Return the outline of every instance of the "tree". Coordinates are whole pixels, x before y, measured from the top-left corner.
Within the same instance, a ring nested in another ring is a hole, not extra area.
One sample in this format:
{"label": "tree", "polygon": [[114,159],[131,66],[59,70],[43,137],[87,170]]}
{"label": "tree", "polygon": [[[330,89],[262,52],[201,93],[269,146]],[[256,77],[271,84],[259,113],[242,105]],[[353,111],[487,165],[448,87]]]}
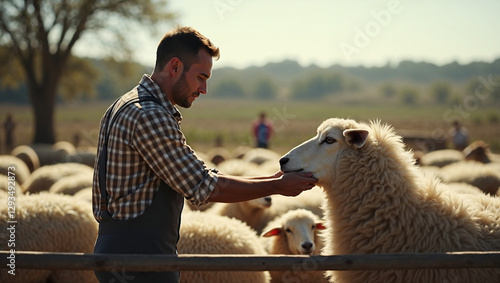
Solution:
{"label": "tree", "polygon": [[213,96],[219,98],[243,98],[245,97],[245,93],[244,89],[241,84],[237,79],[230,78],[226,78],[222,80],[218,83],[218,84],[214,86]]}
{"label": "tree", "polygon": [[401,91],[401,97],[403,104],[408,105],[415,105],[417,101],[418,93],[417,89],[411,86],[405,86]]}
{"label": "tree", "polygon": [[452,89],[451,85],[448,82],[444,81],[435,81],[431,86],[431,94],[434,98],[435,102],[441,105],[447,103],[451,95]]}
{"label": "tree", "polygon": [[[139,25],[151,27],[150,31],[154,32],[156,24],[166,20],[172,20],[175,16],[166,10],[167,0],[28,0],[24,1],[16,0],[0,0],[0,46],[8,46],[11,50],[11,57],[20,63],[28,90],[28,96],[34,112],[34,143],[54,143],[56,139],[54,133],[54,120],[56,96],[60,87],[60,83],[76,43],[85,35],[99,35],[117,45],[109,45],[110,49],[119,45],[119,50],[112,50],[113,54],[125,56],[129,53],[126,34]],[[75,94],[78,90],[65,88]]]}
{"label": "tree", "polygon": [[261,78],[257,83],[257,85],[255,89],[254,97],[257,99],[269,100],[273,99],[277,97],[277,88],[275,84],[270,79],[266,78]]}

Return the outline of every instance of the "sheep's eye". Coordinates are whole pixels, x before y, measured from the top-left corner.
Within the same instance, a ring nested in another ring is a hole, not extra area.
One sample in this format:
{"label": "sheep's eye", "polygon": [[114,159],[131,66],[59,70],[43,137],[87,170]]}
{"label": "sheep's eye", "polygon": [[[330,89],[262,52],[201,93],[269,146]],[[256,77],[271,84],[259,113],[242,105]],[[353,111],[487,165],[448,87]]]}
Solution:
{"label": "sheep's eye", "polygon": [[287,227],[285,231],[288,233],[291,233],[292,232],[291,229],[288,228]]}
{"label": "sheep's eye", "polygon": [[311,229],[312,228],[313,231],[315,229],[315,225],[312,225]]}
{"label": "sheep's eye", "polygon": [[333,138],[328,136],[322,141],[325,142],[328,144],[332,144],[336,142],[337,141]]}

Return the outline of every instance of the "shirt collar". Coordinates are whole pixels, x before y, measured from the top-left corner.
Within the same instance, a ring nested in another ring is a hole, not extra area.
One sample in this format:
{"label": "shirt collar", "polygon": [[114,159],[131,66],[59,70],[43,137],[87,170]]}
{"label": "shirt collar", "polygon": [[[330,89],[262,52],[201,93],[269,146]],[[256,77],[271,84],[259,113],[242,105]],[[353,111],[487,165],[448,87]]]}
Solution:
{"label": "shirt collar", "polygon": [[144,74],[139,84],[138,89],[139,95],[144,92],[148,93],[158,99],[159,99],[162,104],[177,120],[179,123],[182,119],[182,116],[178,109],[168,100],[167,96],[160,88],[151,78],[150,75]]}

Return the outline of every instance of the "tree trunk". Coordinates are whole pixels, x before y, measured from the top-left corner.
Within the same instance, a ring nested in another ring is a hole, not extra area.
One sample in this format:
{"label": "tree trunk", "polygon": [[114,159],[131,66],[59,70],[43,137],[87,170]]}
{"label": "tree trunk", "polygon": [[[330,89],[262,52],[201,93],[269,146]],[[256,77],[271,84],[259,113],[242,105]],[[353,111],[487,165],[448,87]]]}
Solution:
{"label": "tree trunk", "polygon": [[35,129],[34,127],[34,136],[33,143],[47,143],[51,144],[55,143],[56,139],[55,140],[54,124],[56,88],[53,86],[49,86],[47,82],[42,88],[38,90],[30,88],[30,95],[32,102],[33,113]]}

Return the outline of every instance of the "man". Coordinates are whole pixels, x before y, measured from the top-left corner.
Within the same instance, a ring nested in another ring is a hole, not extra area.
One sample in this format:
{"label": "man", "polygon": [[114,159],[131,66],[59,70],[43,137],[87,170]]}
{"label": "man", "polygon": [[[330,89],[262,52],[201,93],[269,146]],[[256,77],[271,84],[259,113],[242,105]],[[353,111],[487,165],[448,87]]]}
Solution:
{"label": "man", "polygon": [[259,119],[254,122],[252,128],[253,128],[253,132],[256,143],[256,147],[261,148],[268,148],[269,146],[269,141],[273,133],[273,127],[272,122],[267,119],[266,117],[266,113],[262,111],[259,115]]}
{"label": "man", "polygon": [[468,145],[469,143],[469,137],[468,130],[464,127],[462,126],[458,120],[454,120],[456,121],[453,121],[453,127],[449,129],[448,135],[451,142],[453,148],[460,151],[464,150]]}
{"label": "man", "polygon": [[[138,86],[123,96],[105,112],[100,127],[98,155],[94,173],[93,192],[93,213],[99,224],[99,233],[95,245],[94,253],[147,254],[177,254],[176,244],[179,236],[180,217],[185,198],[197,206],[210,202],[238,202],[273,194],[295,196],[304,190],[311,189],[317,181],[310,173],[277,173],[272,176],[246,178],[224,175],[206,167],[204,163],[187,144],[180,128],[181,115],[175,105],[188,108],[199,95],[207,93],[207,79],[211,76],[212,58],[219,58],[219,49],[193,28],[181,27],[166,34],[158,45],[155,69],[151,76],[144,75]],[[129,282],[179,282],[179,272],[123,272],[118,270],[111,272],[95,272],[100,282],[125,280]]]}

